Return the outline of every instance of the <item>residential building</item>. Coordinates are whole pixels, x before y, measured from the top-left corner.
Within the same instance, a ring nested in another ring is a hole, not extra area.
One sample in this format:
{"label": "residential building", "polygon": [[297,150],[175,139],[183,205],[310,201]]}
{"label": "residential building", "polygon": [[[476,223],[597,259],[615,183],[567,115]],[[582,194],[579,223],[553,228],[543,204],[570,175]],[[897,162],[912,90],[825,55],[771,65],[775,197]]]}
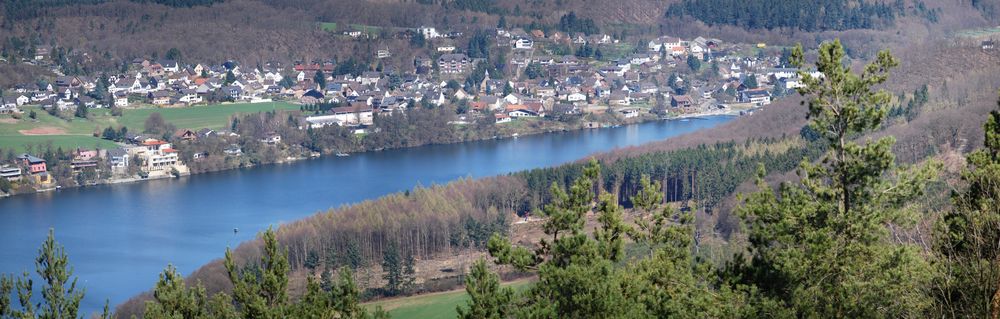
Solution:
{"label": "residential building", "polygon": [[771,103],[771,94],[768,90],[764,89],[756,89],[752,90],[747,90],[740,92],[739,101],[745,103],[752,103],[759,106],[767,105]]}
{"label": "residential building", "polygon": [[4,166],[0,168],[0,177],[8,180],[9,181],[17,181],[21,179],[22,172],[20,168],[15,166]]}
{"label": "residential building", "polygon": [[153,139],[148,139],[140,144],[140,146],[132,149],[132,155],[142,161],[144,170],[149,171],[160,171],[167,170],[179,164],[179,158],[177,150],[173,149],[170,143],[164,141]]}
{"label": "residential building", "polygon": [[443,74],[456,74],[465,72],[470,62],[469,58],[464,54],[445,54],[438,58],[439,72]]}

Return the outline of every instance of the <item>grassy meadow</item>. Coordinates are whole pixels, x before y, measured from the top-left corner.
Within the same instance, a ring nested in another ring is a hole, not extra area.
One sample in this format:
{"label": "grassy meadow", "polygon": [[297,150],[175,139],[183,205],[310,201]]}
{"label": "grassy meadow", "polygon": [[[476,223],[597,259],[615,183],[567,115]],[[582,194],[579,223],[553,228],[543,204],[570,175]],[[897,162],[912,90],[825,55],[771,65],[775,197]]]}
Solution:
{"label": "grassy meadow", "polygon": [[[457,315],[456,307],[460,305],[464,306],[469,298],[464,289],[450,291],[383,300],[373,302],[365,304],[370,310],[374,310],[376,306],[382,306],[384,310],[388,311],[392,318],[402,319],[413,318],[455,318]],[[501,285],[512,287],[518,292],[524,291],[531,285],[533,281],[529,279],[523,279],[505,283]]]}
{"label": "grassy meadow", "polygon": [[[142,131],[146,119],[154,112],[160,113],[166,121],[179,128],[196,129],[206,128],[221,129],[227,126],[231,117],[235,115],[277,110],[297,110],[300,106],[285,102],[270,102],[266,103],[247,103],[221,104],[180,108],[141,108],[124,110],[121,117],[112,117],[108,109],[91,109],[88,119],[75,118],[68,120],[53,116],[36,106],[21,107],[24,112],[19,120],[7,115],[0,115],[0,149],[14,149],[19,152],[25,150],[27,144],[45,144],[50,142],[55,146],[66,148],[84,147],[91,148],[98,146],[103,148],[114,147],[114,143],[93,136],[93,132],[99,132],[109,126],[115,127],[126,126],[132,132]],[[30,119],[27,114],[32,111],[36,112],[37,119]]]}

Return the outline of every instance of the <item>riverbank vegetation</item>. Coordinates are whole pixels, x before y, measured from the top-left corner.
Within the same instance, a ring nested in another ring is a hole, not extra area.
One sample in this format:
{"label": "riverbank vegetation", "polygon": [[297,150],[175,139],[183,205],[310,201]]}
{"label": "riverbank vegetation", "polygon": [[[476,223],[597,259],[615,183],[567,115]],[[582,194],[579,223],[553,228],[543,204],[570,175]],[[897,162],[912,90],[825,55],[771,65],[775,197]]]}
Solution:
{"label": "riverbank vegetation", "polygon": [[[727,137],[703,133],[596,157],[593,161],[496,177],[421,188],[333,210],[283,226],[226,254],[226,260],[208,265],[182,281],[175,274],[162,277],[197,289],[194,299],[211,303],[208,295],[223,292],[221,305],[246,313],[265,304],[290,316],[299,303],[352,318],[348,311],[326,305],[379,296],[405,294],[422,289],[411,268],[415,261],[446,257],[462,251],[488,251],[491,257],[463,276],[470,298],[458,313],[472,317],[677,317],[986,317],[999,311],[992,303],[998,290],[997,210],[993,202],[1000,194],[995,185],[1000,178],[1000,111],[991,112],[983,129],[965,129],[982,124],[982,97],[996,92],[974,93],[993,83],[936,85],[938,78],[907,76],[888,82],[888,74],[899,62],[884,52],[858,76],[842,63],[843,49],[836,43],[824,45],[816,66],[827,78],[807,82],[805,106],[797,109],[810,115],[805,129],[797,121],[774,122],[774,114],[803,114],[772,108],[725,126]],[[118,308],[120,315],[141,314],[144,309],[173,309],[159,285],[154,293]],[[518,294],[499,285],[499,272],[523,271],[539,277],[538,283]],[[378,279],[347,294],[337,288],[368,269],[376,269]],[[510,233],[517,223],[537,224],[541,234],[529,235]],[[892,111],[896,105],[912,105],[915,117]],[[960,94],[969,107],[957,108],[945,102]],[[272,285],[265,299],[254,297],[260,283]],[[304,289],[291,289],[295,277],[305,282]],[[855,89],[850,97],[840,94],[845,86]],[[875,88],[899,88],[894,95]],[[766,133],[746,134],[748,126]],[[733,193],[750,194],[734,200]],[[924,91],[920,83],[934,83]],[[794,63],[805,62],[796,53]]]}

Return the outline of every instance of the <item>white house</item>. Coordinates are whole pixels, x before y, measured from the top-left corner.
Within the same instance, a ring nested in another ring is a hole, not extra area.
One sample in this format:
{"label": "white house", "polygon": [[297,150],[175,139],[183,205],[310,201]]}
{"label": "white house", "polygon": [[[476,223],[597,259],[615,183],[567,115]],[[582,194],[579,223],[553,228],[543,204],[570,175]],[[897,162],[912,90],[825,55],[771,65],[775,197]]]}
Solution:
{"label": "white house", "polygon": [[443,36],[433,27],[429,27],[423,26],[417,29],[417,31],[424,36],[425,39],[430,39],[437,38]]}
{"label": "white house", "polygon": [[512,121],[512,119],[509,115],[501,113],[497,113],[499,114],[495,114],[495,122],[496,124],[507,123]]}
{"label": "white house", "polygon": [[520,38],[516,40],[515,39],[513,47],[516,49],[529,49],[533,48],[533,40],[526,38]]}
{"label": "white house", "polygon": [[586,95],[582,93],[578,92],[574,92],[576,93],[571,93],[567,96],[566,100],[570,102],[586,101]]}

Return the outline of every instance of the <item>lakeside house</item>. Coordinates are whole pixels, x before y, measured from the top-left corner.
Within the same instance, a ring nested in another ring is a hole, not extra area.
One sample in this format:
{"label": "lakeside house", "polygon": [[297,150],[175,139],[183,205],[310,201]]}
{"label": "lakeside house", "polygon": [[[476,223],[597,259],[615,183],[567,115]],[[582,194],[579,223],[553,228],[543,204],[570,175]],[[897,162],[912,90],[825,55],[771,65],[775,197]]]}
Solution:
{"label": "lakeside house", "polygon": [[26,153],[25,153],[17,157],[17,160],[29,170],[27,171],[33,178],[34,183],[41,185],[49,185],[54,182],[47,170],[46,160],[34,156]]}

